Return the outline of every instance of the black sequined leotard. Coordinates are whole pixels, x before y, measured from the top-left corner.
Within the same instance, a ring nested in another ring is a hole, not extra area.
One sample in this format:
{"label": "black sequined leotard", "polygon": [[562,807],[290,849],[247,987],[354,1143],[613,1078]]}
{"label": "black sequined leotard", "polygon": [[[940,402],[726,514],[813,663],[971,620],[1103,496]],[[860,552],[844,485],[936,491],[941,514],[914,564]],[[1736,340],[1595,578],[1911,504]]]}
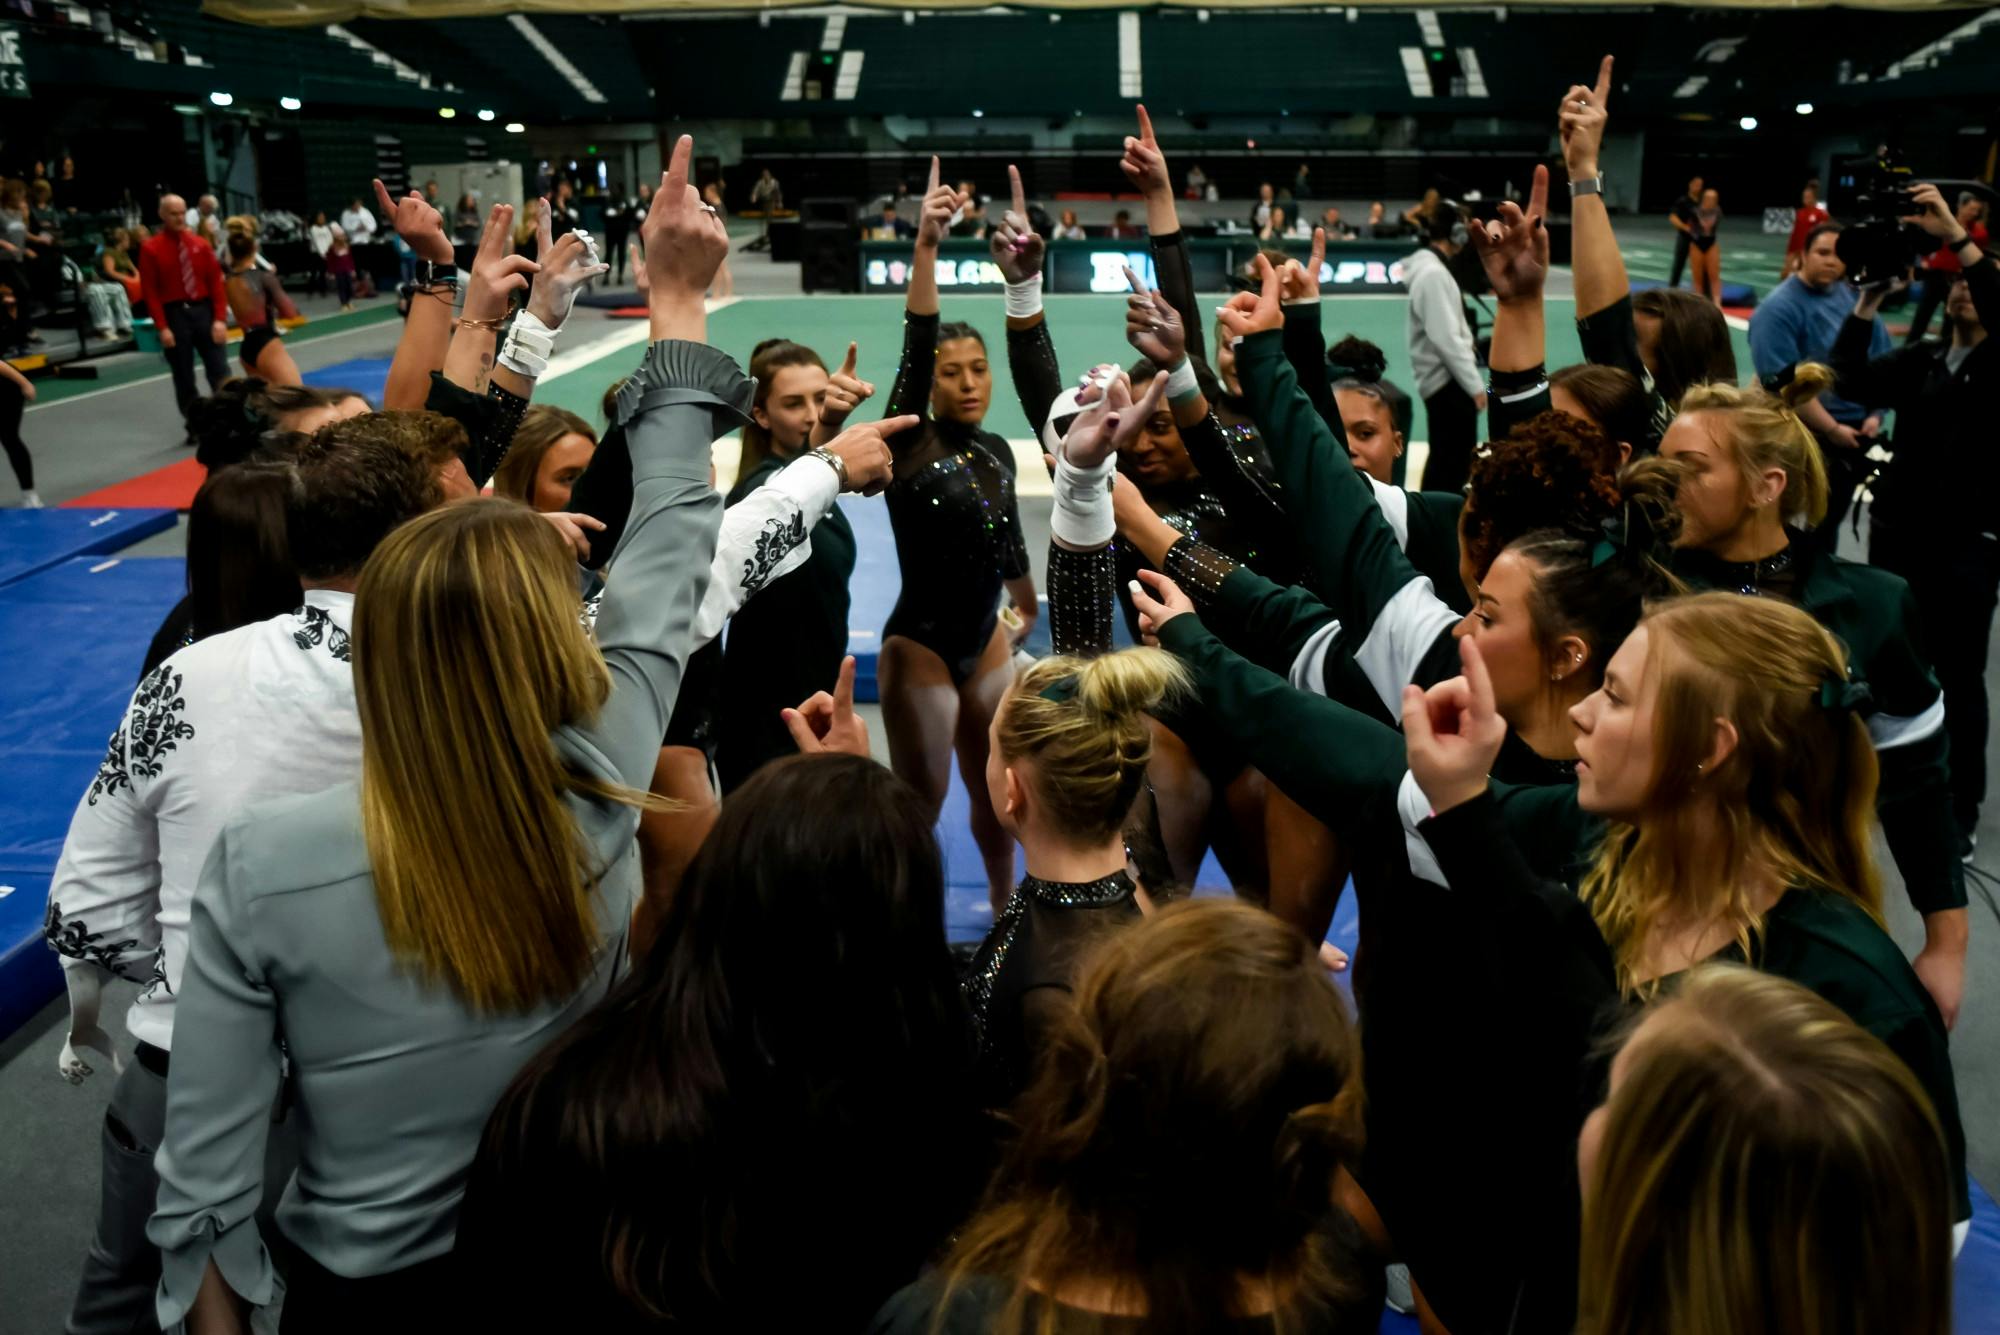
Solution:
{"label": "black sequined leotard", "polygon": [[[1003,582],[1028,575],[1031,569],[1017,510],[1011,449],[1003,438],[975,427],[927,418],[918,425],[889,439],[895,469],[886,499],[897,547],[902,588],[882,635],[907,637],[939,654],[957,684],[969,679],[993,635]],[[938,316],[906,313],[904,355],[889,399],[888,416],[927,413],[935,365]]]}

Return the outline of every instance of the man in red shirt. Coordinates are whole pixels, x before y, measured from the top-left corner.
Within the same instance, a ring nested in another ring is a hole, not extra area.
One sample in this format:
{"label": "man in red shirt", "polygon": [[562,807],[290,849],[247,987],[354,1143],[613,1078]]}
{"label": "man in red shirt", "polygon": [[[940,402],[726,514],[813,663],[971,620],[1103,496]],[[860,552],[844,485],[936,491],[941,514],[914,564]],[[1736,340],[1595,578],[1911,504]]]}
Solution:
{"label": "man in red shirt", "polygon": [[161,198],[159,209],[161,229],[142,244],[138,259],[144,297],[171,369],[177,401],[184,419],[197,398],[193,358],[200,353],[211,393],[228,377],[224,347],[227,341],[226,306],[223,275],[213,248],[187,226],[187,206],[183,198],[170,194]]}
{"label": "man in red shirt", "polygon": [[1807,235],[1821,224],[1830,220],[1830,213],[1820,205],[1818,198],[1818,182],[1814,180],[1807,183],[1802,192],[1800,205],[1795,213],[1795,222],[1789,238],[1781,275],[1785,277],[1799,270],[1804,254]]}
{"label": "man in red shirt", "polygon": [[[1935,313],[1945,301],[1962,271],[1962,266],[1956,251],[1949,247],[1941,247],[1925,260],[1919,271],[1922,285],[1918,305],[1905,339],[1906,346],[1922,342]],[[1968,192],[1959,197],[1955,217],[1972,241],[1984,252],[1989,238],[1984,222],[1986,210],[1984,202]],[[1950,326],[1947,320],[1946,335],[1950,334]]]}

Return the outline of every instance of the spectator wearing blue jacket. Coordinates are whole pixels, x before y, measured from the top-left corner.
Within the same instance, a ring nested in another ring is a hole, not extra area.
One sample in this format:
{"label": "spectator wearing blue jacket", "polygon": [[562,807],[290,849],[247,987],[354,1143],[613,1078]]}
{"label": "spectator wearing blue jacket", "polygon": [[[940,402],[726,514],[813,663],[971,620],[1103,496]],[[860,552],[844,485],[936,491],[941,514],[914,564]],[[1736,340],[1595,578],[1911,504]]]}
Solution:
{"label": "spectator wearing blue jacket", "polygon": [[[1845,278],[1845,267],[1836,250],[1841,224],[1827,221],[1808,232],[1799,269],[1759,303],[1748,328],[1754,370],[1765,386],[1775,388],[1789,379],[1792,367],[1803,362],[1830,363],[1835,343],[1859,293]],[[1882,426],[1883,408],[1842,398],[1831,391],[1802,409],[1800,416],[1818,435],[1831,484],[1826,518],[1817,531],[1830,551],[1866,464],[1865,451]],[[1874,320],[1868,357],[1881,357],[1893,348],[1888,332],[1879,318]]]}

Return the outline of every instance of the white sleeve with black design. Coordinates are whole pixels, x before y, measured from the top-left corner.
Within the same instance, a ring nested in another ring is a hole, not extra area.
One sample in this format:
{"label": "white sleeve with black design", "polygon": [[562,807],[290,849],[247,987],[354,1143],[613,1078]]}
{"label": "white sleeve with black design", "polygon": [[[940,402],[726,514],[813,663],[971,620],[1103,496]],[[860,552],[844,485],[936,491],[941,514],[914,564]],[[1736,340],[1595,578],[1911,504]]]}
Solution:
{"label": "white sleeve with black design", "polygon": [[100,769],[77,806],[49,892],[43,934],[68,968],[98,967],[139,983],[150,977],[161,940],[159,917],[160,866],[158,818],[149,800],[153,780],[160,776],[159,753],[174,740],[159,733],[189,727],[177,712],[162,712],[157,706],[162,692],[178,695],[179,677],[170,660],[143,679],[112,737]]}
{"label": "white sleeve with black design", "polygon": [[810,532],[831,509],[840,491],[838,474],[820,459],[808,457],[795,460],[725,511],[711,568],[710,579],[694,624],[696,649],[717,639],[728,617],[762,587],[802,566],[811,555]]}

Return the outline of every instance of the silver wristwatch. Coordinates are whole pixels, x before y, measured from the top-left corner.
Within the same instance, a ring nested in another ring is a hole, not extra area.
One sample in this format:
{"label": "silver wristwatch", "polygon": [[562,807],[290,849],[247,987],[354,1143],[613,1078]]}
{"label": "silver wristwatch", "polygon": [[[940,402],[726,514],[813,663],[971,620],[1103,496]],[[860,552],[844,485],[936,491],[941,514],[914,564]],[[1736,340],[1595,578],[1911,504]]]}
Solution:
{"label": "silver wristwatch", "polygon": [[1603,177],[1601,172],[1588,178],[1570,181],[1569,188],[1572,198],[1594,195],[1603,195]]}
{"label": "silver wristwatch", "polygon": [[843,458],[823,447],[817,447],[809,452],[810,456],[819,459],[833,469],[839,480],[840,490],[845,491],[849,489],[847,468]]}

